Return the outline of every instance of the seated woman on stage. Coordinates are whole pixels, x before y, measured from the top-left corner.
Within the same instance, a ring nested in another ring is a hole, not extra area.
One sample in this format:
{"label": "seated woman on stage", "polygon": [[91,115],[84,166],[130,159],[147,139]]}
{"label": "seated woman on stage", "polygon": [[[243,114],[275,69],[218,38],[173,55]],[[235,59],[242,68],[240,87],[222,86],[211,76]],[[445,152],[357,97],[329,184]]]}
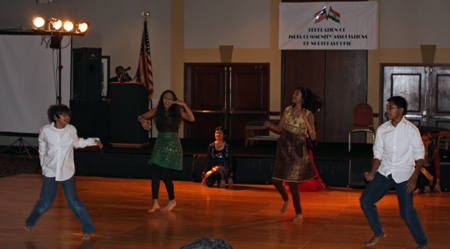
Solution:
{"label": "seated woman on stage", "polygon": [[226,130],[221,125],[215,129],[215,142],[211,143],[208,147],[207,159],[204,170],[203,174],[202,185],[206,185],[211,188],[217,181],[219,183],[219,187],[224,188],[227,181],[228,187],[232,187],[233,181],[234,170],[233,169],[233,157],[231,147],[224,139],[226,135]]}
{"label": "seated woman on stage", "polygon": [[440,182],[440,158],[439,151],[435,147],[432,142],[432,137],[430,133],[425,133],[421,135],[425,149],[425,153],[424,164],[420,174],[417,180],[417,185],[416,189],[414,193],[416,194],[421,193],[429,193],[434,188],[437,193],[441,193]]}

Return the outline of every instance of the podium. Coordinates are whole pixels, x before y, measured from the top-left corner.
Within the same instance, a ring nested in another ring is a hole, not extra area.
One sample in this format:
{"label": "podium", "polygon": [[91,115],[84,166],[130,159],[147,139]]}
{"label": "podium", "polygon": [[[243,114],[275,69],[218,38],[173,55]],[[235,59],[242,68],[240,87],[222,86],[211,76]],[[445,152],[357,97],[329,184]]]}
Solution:
{"label": "podium", "polygon": [[149,91],[144,85],[138,82],[110,82],[111,92],[111,145],[114,147],[131,147],[136,148],[143,147],[149,144],[149,135],[148,131],[144,130],[139,121],[138,123],[137,117],[149,110]]}

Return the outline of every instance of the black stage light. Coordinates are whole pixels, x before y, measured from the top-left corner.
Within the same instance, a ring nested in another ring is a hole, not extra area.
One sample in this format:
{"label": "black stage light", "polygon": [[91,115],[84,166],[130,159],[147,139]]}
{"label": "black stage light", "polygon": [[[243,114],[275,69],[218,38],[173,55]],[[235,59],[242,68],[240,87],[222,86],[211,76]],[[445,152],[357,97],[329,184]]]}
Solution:
{"label": "black stage light", "polygon": [[50,48],[56,49],[60,49],[61,47],[61,43],[62,37],[61,35],[57,33],[57,34],[52,35],[50,44]]}

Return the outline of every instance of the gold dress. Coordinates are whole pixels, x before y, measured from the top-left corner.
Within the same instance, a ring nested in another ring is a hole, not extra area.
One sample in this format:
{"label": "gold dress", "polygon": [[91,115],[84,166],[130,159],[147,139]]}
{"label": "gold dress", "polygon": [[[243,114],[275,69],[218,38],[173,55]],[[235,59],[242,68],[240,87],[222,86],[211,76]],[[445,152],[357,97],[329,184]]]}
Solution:
{"label": "gold dress", "polygon": [[[305,134],[307,127],[302,115],[294,116],[293,111],[293,106],[288,106],[285,111],[285,122],[283,131],[281,132],[277,147],[275,165],[272,178],[278,180],[289,182],[300,182],[307,181],[315,177],[315,171],[308,151],[305,145]],[[311,112],[307,110],[306,115],[311,115]]]}

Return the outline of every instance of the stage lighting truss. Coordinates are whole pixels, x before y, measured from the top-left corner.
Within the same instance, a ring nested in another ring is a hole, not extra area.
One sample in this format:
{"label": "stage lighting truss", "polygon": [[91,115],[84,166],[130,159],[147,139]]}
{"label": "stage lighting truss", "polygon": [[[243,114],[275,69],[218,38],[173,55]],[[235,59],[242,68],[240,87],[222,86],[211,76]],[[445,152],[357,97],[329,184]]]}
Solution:
{"label": "stage lighting truss", "polygon": [[38,17],[34,19],[33,22],[35,29],[43,29],[45,24],[45,20],[41,17]]}
{"label": "stage lighting truss", "polygon": [[48,21],[48,29],[52,31],[59,31],[61,29],[62,25],[62,21],[59,19],[54,18],[50,18]]}
{"label": "stage lighting truss", "polygon": [[59,19],[53,17],[46,20],[42,17],[38,17],[33,20],[33,26],[35,30],[36,30],[53,33],[56,32],[62,32],[66,34],[83,34],[87,31],[89,27],[88,23],[84,22],[75,22],[68,20],[63,23],[63,21]]}
{"label": "stage lighting truss", "polygon": [[76,32],[83,33],[84,33],[88,30],[89,26],[88,23],[84,22],[78,22],[78,24],[77,22],[75,26],[76,28]]}
{"label": "stage lighting truss", "polygon": [[73,22],[69,21],[66,21],[64,24],[64,29],[66,32],[70,32],[74,29],[74,25]]}

